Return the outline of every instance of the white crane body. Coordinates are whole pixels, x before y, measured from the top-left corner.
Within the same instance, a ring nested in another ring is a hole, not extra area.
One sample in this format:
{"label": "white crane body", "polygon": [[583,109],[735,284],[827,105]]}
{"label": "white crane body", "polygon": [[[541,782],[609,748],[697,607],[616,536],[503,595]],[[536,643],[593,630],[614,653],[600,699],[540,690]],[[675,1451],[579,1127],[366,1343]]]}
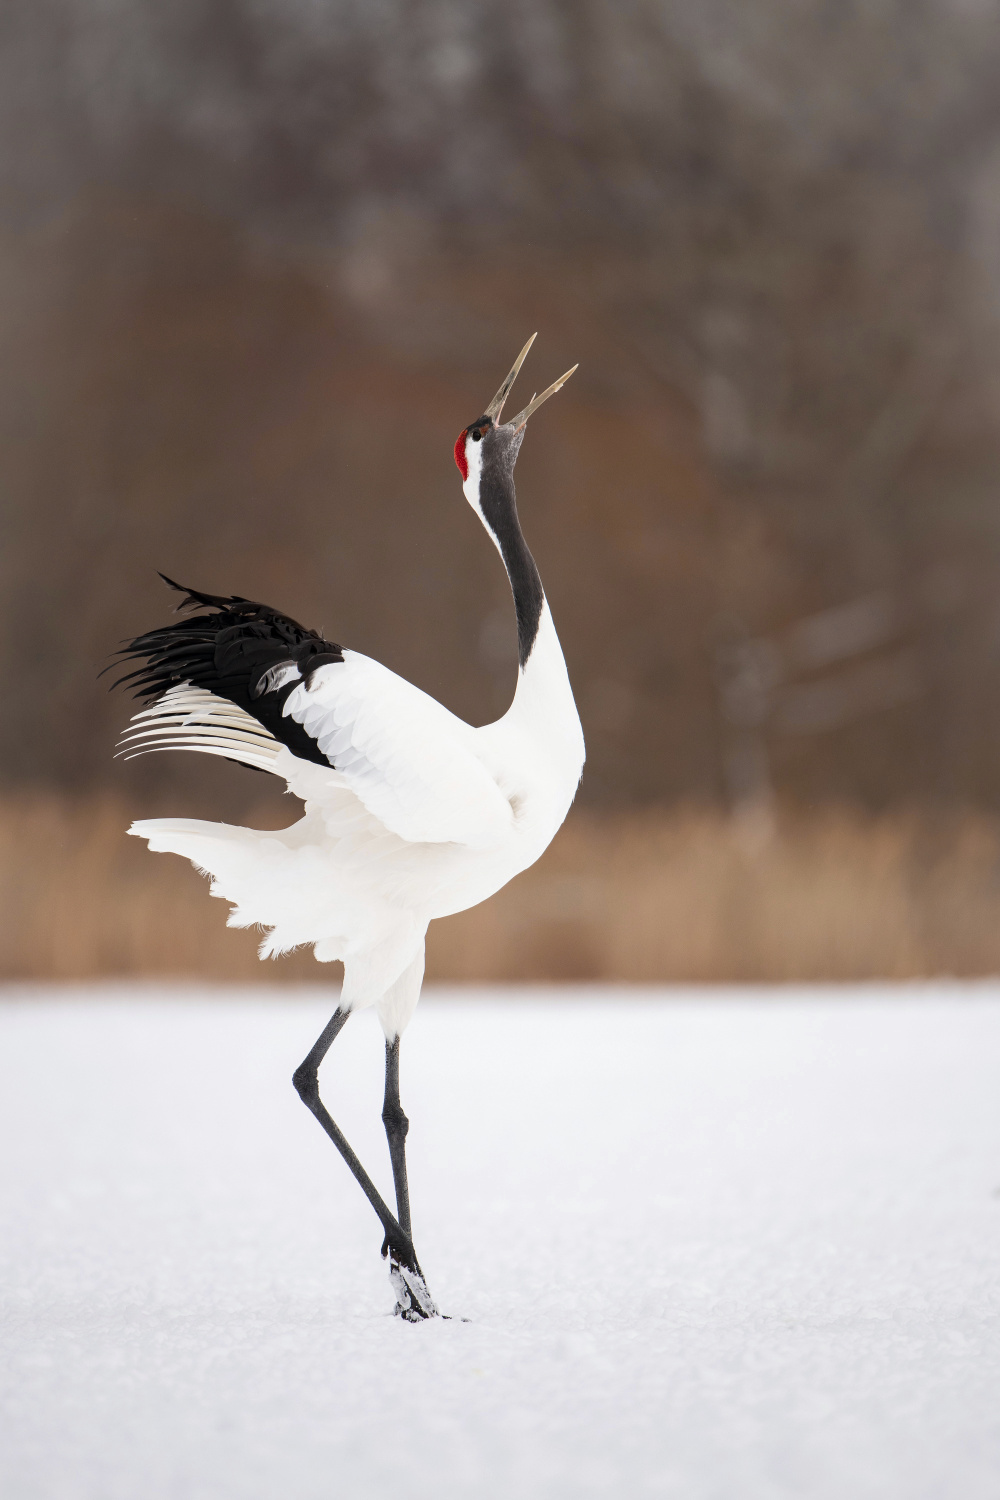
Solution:
{"label": "white crane body", "polygon": [[[584,764],[583,737],[559,640],[546,605],[531,656],[519,675],[512,707],[497,722],[475,729],[376,661],[345,649],[345,663],[318,667],[311,688],[299,684],[287,699],[283,712],[305,724],[331,724],[328,741],[339,766],[328,769],[300,759],[275,739],[265,740],[256,721],[242,732],[227,701],[183,685],[166,693],[153,709],[136,715],[131,747],[189,749],[246,761],[285,779],[290,792],[305,801],[305,815],[286,829],[272,832],[198,820],[166,818],[136,821],[128,831],[147,840],[151,851],[181,854],[212,877],[211,893],[232,903],[229,926],[268,928],[260,953],[267,958],[312,943],[317,960],[345,963],[341,1006],[353,1010],[375,1005],[388,1038],[404,1030],[419,997],[427,923],[477,905],[538,859],[566,817]],[[377,683],[379,712],[363,713],[363,691]],[[393,714],[387,734],[380,736],[387,705]],[[426,747],[428,775],[422,776],[421,749]],[[396,984],[406,970],[409,984]]]}

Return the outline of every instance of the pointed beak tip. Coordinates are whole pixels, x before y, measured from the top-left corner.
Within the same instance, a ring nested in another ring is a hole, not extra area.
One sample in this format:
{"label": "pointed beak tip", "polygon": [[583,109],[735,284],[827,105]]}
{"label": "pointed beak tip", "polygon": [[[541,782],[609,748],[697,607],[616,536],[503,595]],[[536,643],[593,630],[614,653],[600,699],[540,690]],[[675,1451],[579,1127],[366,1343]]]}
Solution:
{"label": "pointed beak tip", "polygon": [[515,431],[520,431],[525,425],[530,416],[551,396],[558,392],[565,384],[579,366],[576,364],[549,387],[539,396],[534,396],[525,408],[513,419],[509,425],[513,426]]}
{"label": "pointed beak tip", "polygon": [[533,333],[522,349],[509,373],[495,396],[486,409],[485,413],[494,423],[499,424],[500,415],[507,397],[530,349],[538,334]]}

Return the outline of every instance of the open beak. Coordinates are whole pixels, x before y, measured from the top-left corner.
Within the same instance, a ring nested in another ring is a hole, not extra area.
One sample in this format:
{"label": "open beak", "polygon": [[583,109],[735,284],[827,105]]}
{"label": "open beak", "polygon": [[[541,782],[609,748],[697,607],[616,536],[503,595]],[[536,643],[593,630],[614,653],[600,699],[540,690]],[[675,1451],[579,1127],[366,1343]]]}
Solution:
{"label": "open beak", "polygon": [[[533,334],[520,353],[507,377],[485,411],[485,415],[498,425],[503,406],[525,359],[537,335]],[[539,406],[562,387],[579,366],[575,365],[540,395],[533,396],[531,401],[510,423],[516,431],[520,430]]]}

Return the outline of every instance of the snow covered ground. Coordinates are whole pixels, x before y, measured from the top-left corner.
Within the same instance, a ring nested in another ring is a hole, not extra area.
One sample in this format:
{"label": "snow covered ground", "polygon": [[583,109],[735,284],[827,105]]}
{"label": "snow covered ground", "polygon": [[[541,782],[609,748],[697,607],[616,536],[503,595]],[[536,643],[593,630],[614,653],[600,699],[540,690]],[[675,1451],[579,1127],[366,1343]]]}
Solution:
{"label": "snow covered ground", "polygon": [[[996,1500],[1000,1481],[1000,986],[810,991],[464,991],[426,997],[403,1044],[403,1103],[411,1118],[410,1161],[417,1246],[433,1292],[455,1320],[411,1327],[394,1318],[378,1223],[328,1141],[294,1095],[289,1079],[332,1006],[324,991],[8,990],[0,1007],[0,1284],[3,1308],[1,1492],[8,1500],[407,1500],[677,1496],[679,1500]],[[380,1121],[382,1042],[373,1016],[351,1021],[320,1076],[330,1107],[387,1195],[391,1183]]]}

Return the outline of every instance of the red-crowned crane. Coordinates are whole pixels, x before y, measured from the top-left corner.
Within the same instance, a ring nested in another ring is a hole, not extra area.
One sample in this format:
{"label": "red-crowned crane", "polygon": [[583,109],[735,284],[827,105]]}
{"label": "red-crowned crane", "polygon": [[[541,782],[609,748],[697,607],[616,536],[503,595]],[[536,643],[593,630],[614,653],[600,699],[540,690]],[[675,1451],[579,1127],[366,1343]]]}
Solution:
{"label": "red-crowned crane", "polygon": [[[506,424],[501,410],[535,336],[531,337],[484,414],[462,431],[454,448],[465,494],[500,552],[510,580],[517,623],[519,674],[512,705],[499,721],[475,729],[377,661],[326,640],[267,605],[180,588],[184,619],[136,638],[119,654],[143,664],[123,678],[150,706],[135,715],[124,743],[127,756],[175,748],[222,756],[280,776],[305,804],[305,816],[281,833],[185,819],[140,820],[129,829],[156,851],[179,853],[212,877],[211,893],[231,902],[230,926],[269,928],[260,950],[262,959],[312,943],[318,961],[343,960],[345,977],[337,1010],[293,1078],[296,1089],[341,1153],[381,1220],[398,1314],[412,1322],[437,1315],[413,1246],[405,1157],[408,1122],[399,1102],[399,1038],[415,1011],[423,976],[427,923],[480,903],[537,860],[564,820],[578,786],[585,756],[583,735],[563,655],[534,561],[521,532],[515,500],[514,469],[528,417],[574,373],[570,370]],[[393,1215],[318,1095],[318,1067],[353,1010],[375,1006],[386,1037],[384,1120],[398,1211]]]}

